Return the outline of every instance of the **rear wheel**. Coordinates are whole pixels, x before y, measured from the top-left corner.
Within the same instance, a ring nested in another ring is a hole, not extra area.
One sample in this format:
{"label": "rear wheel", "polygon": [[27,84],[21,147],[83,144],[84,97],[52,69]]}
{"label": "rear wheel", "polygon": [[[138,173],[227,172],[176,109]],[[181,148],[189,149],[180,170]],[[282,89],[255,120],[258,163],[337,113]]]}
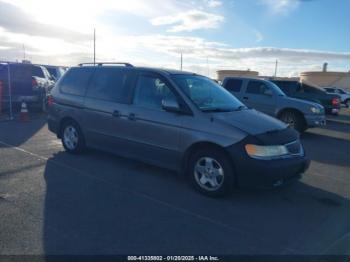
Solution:
{"label": "rear wheel", "polygon": [[66,151],[70,153],[77,154],[83,152],[85,148],[85,140],[80,128],[78,124],[73,121],[68,121],[63,124],[61,131],[61,137],[62,143]]}
{"label": "rear wheel", "polygon": [[234,182],[233,177],[234,176],[232,167],[229,158],[222,152],[220,150],[208,148],[204,150],[200,150],[196,152],[190,157],[190,161],[188,171],[188,175],[191,182],[195,189],[196,189],[201,193],[208,196],[213,197],[217,197],[227,195],[231,190]]}
{"label": "rear wheel", "polygon": [[282,114],[279,118],[279,119],[287,124],[291,127],[300,132],[301,133],[305,132],[307,128],[307,126],[304,119],[299,113],[291,111],[287,111],[283,113]]}

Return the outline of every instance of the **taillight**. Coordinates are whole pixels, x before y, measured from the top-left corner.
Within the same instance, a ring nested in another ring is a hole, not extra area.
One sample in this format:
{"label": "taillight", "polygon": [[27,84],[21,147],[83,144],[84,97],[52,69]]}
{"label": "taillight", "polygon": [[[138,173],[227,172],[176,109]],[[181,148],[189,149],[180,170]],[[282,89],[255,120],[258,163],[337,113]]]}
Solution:
{"label": "taillight", "polygon": [[52,106],[54,104],[54,100],[52,96],[50,95],[48,95],[47,100],[47,104],[48,106]]}
{"label": "taillight", "polygon": [[333,98],[332,101],[332,105],[335,106],[339,106],[340,104],[340,99],[338,98]]}
{"label": "taillight", "polygon": [[37,87],[38,85],[38,83],[35,78],[32,78],[32,87]]}

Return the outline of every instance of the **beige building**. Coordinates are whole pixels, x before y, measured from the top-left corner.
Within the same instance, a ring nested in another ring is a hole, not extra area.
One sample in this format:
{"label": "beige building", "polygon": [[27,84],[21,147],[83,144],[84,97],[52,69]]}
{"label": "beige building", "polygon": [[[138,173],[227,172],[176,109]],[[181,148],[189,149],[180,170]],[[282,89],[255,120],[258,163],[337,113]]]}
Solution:
{"label": "beige building", "polygon": [[315,84],[322,87],[337,87],[345,89],[350,91],[350,72],[335,72],[323,71],[319,71],[317,72],[304,72],[300,74],[301,81],[307,81]]}
{"label": "beige building", "polygon": [[222,81],[227,77],[259,77],[259,72],[255,71],[245,70],[218,70],[217,73],[217,79],[218,81]]}

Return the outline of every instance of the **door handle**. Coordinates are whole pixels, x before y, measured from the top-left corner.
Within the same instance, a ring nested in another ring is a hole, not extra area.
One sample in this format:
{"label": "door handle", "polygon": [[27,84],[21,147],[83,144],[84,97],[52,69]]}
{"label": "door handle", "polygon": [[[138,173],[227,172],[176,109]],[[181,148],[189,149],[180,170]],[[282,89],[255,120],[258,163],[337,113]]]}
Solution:
{"label": "door handle", "polygon": [[113,116],[118,118],[122,116],[121,115],[119,111],[117,110],[113,112]]}
{"label": "door handle", "polygon": [[134,113],[130,113],[128,117],[129,120],[134,121],[136,120],[136,115]]}
{"label": "door handle", "polygon": [[244,100],[249,100],[249,98],[247,97],[243,97]]}

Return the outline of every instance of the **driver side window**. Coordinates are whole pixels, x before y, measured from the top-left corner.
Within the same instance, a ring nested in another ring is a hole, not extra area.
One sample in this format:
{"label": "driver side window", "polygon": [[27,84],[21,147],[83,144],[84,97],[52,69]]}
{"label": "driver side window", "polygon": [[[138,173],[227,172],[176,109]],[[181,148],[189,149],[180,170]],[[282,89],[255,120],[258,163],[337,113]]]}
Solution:
{"label": "driver side window", "polygon": [[164,81],[159,78],[155,76],[141,75],[138,79],[137,85],[135,91],[134,99],[133,103],[138,106],[150,109],[156,110],[163,111],[162,106],[162,101],[164,100],[177,101],[176,97]]}
{"label": "driver side window", "polygon": [[249,81],[246,92],[251,94],[262,95],[272,95],[272,92],[270,88],[264,83],[260,81]]}

